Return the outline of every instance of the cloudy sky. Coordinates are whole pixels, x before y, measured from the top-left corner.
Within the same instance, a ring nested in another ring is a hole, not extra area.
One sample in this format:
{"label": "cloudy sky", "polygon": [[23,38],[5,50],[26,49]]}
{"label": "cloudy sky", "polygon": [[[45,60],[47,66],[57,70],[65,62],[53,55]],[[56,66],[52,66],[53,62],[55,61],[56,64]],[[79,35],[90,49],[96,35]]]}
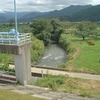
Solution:
{"label": "cloudy sky", "polygon": [[[100,4],[100,0],[16,0],[17,7],[17,11],[19,12],[24,11],[32,11],[30,12],[34,11],[38,11],[43,12],[57,10],[67,7],[71,5],[90,5],[88,4],[96,5]],[[13,4],[14,0],[0,0],[0,12],[7,11],[13,11]]]}

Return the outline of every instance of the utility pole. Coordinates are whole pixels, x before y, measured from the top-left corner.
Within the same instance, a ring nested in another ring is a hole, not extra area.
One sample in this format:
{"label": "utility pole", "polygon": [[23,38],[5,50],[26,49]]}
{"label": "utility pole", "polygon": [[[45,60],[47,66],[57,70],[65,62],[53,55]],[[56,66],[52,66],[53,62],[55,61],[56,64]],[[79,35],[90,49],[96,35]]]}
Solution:
{"label": "utility pole", "polygon": [[16,6],[16,0],[14,0],[14,9],[15,17],[15,21],[16,33],[18,32],[17,21],[17,17]]}
{"label": "utility pole", "polygon": [[19,39],[18,35],[19,35],[17,22],[17,17],[16,4],[16,0],[14,0],[14,8],[15,20],[15,30],[17,42],[18,44]]}

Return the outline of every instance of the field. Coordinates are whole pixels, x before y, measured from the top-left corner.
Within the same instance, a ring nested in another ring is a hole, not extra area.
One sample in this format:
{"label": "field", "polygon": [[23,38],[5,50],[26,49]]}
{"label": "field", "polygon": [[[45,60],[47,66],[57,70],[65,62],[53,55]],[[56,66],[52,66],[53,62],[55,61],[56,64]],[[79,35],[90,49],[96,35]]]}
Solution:
{"label": "field", "polygon": [[[68,61],[68,63],[66,67],[68,70],[73,71],[82,72],[89,73],[100,74],[100,37],[99,37],[95,39],[95,37],[85,38],[87,39],[83,41],[82,38],[77,37],[72,35],[66,35],[70,40],[74,48],[76,48],[76,52],[75,50],[74,54],[72,54],[73,59]],[[96,44],[94,45],[90,45],[85,41],[92,41],[92,42]]]}
{"label": "field", "polygon": [[6,90],[0,90],[0,100],[43,100],[45,99],[41,99],[33,97],[29,95],[21,94],[13,92]]}

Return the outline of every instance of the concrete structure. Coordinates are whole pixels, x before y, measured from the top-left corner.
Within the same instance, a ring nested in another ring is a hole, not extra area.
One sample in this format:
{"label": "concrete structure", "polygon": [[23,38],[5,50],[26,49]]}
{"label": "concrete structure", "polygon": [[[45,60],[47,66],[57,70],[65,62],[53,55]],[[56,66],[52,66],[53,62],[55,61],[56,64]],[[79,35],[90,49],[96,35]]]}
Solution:
{"label": "concrete structure", "polygon": [[28,33],[19,33],[18,31],[17,24],[17,20],[16,5],[16,0],[14,0],[14,9],[15,15],[14,13],[15,17],[15,29],[11,29],[10,32],[0,32],[0,53],[14,54],[15,56],[15,67],[16,77],[17,81],[21,83],[23,85],[28,84],[29,81],[30,83],[31,75],[31,66],[30,53],[31,41],[30,34]]}
{"label": "concrete structure", "polygon": [[14,34],[9,34],[6,32],[0,32],[0,53],[13,54],[15,55],[15,65],[16,79],[20,84],[25,85],[29,83],[31,79],[31,60],[30,53],[31,41],[29,33],[25,33],[18,35],[18,38],[16,38],[16,34],[14,37]]}

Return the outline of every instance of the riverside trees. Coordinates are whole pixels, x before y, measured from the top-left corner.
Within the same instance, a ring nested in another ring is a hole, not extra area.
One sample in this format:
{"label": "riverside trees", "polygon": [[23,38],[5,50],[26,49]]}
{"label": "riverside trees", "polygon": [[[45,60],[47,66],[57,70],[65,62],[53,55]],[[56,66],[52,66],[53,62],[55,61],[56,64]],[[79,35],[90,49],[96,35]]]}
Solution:
{"label": "riverside trees", "polygon": [[34,34],[38,39],[43,40],[44,44],[47,45],[51,42],[53,41],[57,43],[58,43],[61,33],[63,33],[63,30],[60,24],[60,21],[57,19],[36,19],[34,20],[33,21],[31,25],[30,25],[32,29],[33,34]]}

